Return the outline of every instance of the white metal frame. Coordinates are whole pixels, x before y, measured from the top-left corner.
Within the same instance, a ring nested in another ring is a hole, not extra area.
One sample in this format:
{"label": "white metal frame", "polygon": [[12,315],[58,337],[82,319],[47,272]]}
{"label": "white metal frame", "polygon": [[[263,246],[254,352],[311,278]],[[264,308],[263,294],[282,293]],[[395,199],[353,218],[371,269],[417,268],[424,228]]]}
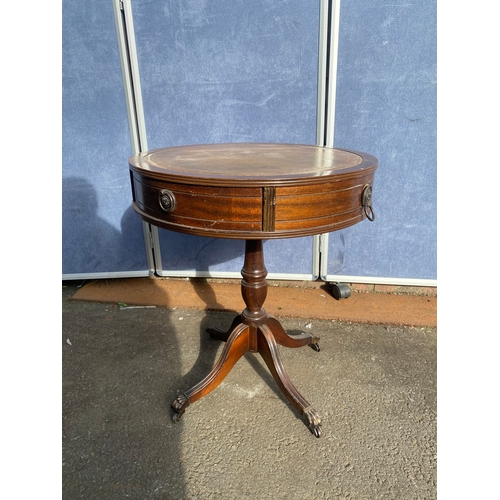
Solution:
{"label": "white metal frame", "polygon": [[437,280],[431,279],[403,278],[379,277],[360,276],[338,275],[328,275],[322,279],[325,281],[336,283],[351,283],[374,284],[402,286],[437,287]]}
{"label": "white metal frame", "polygon": [[[113,6],[120,58],[125,95],[132,148],[133,154],[148,150],[147,139],[140,80],[132,12],[131,0],[112,0]],[[158,228],[147,223],[142,222],[149,274],[154,274],[156,269],[161,267],[161,256],[158,233]]]}
{"label": "white metal frame", "polygon": [[[164,277],[187,277],[223,279],[232,279],[234,278],[241,279],[241,272],[229,271],[225,272],[221,271],[201,271],[195,270],[169,271],[167,270],[158,275]],[[274,280],[285,280],[308,281],[316,279],[312,274],[301,274],[279,273],[273,273],[271,272],[267,274],[267,279]],[[243,254],[242,256],[242,265],[243,263]]]}
{"label": "white metal frame", "polygon": [[[139,72],[132,11],[131,0],[112,0],[113,4],[125,93],[132,146],[134,153],[147,150],[147,140]],[[185,270],[179,271],[166,270],[162,267],[158,227],[143,222],[144,235],[148,257],[149,274],[155,273],[161,277],[195,277],[218,278],[241,278],[241,273],[237,272]],[[314,273],[314,262],[311,274],[268,273],[268,279],[299,280],[308,280],[317,279],[318,275]],[[99,277],[118,277],[116,272],[99,275]],[[90,278],[98,278],[94,275],[84,275]],[[120,273],[121,278],[128,273]]]}
{"label": "white metal frame", "polygon": [[[334,148],[334,136],[338,53],[339,26],[340,12],[340,0],[320,0],[320,7],[318,73],[317,110],[316,145]],[[314,235],[313,250],[314,254],[313,261],[314,268],[313,272],[316,278],[326,275],[327,268],[328,246],[329,234]]]}
{"label": "white metal frame", "polygon": [[[340,19],[340,0],[321,0],[320,13],[320,28],[318,82],[317,127],[316,142],[318,146],[334,147],[335,108],[336,100],[336,87],[338,60],[339,23]],[[427,279],[416,279],[338,275],[328,275],[328,252],[329,234],[322,234],[315,237],[314,247],[316,252],[315,263],[318,269],[317,273],[322,280],[331,282],[381,284],[411,286],[437,286],[437,280]]]}
{"label": "white metal frame", "polygon": [[[133,154],[147,150],[147,141],[143,109],[135,42],[135,38],[130,0],[112,0],[122,74],[130,135]],[[62,275],[63,280],[120,278],[149,276],[155,272],[155,258],[158,262],[159,250],[157,228],[143,222],[143,229],[148,269],[139,271],[104,272],[90,273],[67,273]]]}
{"label": "white metal frame", "polygon": [[[334,135],[340,11],[340,0],[320,0],[319,25],[316,144],[319,146],[334,147]],[[148,150],[133,21],[131,0],[112,0],[120,56],[133,154]],[[328,234],[313,236],[313,257],[311,274],[268,273],[268,279],[299,280],[314,280],[319,277],[325,281],[353,283],[429,286],[437,286],[437,280],[392,278],[338,275],[328,275]],[[64,274],[62,279],[93,279],[129,277],[156,274],[163,277],[187,277],[238,278],[242,275],[238,272],[198,271],[194,270],[173,271],[164,270],[162,266],[158,227],[143,222],[143,227],[148,265],[148,271],[75,274]]]}
{"label": "white metal frame", "polygon": [[320,6],[318,76],[316,144],[319,146],[334,147],[334,140],[335,111],[338,50],[340,7],[340,0],[320,0]]}

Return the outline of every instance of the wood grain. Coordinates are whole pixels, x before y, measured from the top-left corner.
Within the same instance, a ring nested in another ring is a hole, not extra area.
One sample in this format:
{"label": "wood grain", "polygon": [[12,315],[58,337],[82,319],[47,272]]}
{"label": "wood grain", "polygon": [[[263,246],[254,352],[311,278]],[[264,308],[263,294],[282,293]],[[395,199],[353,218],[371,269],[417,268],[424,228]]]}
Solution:
{"label": "wood grain", "polygon": [[[365,218],[362,206],[362,191],[366,184],[372,185],[377,164],[376,158],[361,152],[306,145],[242,143],[187,146],[158,149],[136,155],[129,159],[134,208],[145,221],[166,229],[192,234],[215,237],[243,239],[272,239],[305,236],[337,230],[359,222]],[[175,199],[175,209],[168,214],[159,206],[158,193],[167,188]]]}

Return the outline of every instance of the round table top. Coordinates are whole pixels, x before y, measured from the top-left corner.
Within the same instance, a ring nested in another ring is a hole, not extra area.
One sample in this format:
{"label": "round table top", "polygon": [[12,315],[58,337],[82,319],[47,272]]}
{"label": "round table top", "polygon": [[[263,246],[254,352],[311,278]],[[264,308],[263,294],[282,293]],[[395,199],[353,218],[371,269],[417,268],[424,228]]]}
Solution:
{"label": "round table top", "polygon": [[307,184],[331,180],[332,177],[347,176],[352,173],[357,175],[361,171],[377,168],[377,159],[370,155],[354,151],[309,145],[260,143],[232,143],[228,144],[216,144],[181,146],[156,149],[134,155],[129,160],[130,169],[138,171],[147,171],[149,176],[157,179],[203,185],[260,186]]}

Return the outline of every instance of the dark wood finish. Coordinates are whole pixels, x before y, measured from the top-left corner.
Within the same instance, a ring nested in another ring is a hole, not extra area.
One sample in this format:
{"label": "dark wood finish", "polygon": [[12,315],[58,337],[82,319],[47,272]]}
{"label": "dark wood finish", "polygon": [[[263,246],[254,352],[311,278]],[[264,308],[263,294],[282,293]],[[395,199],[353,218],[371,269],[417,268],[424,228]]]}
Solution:
{"label": "dark wood finish", "polygon": [[275,232],[276,216],[276,187],[272,186],[267,187],[262,187],[262,232]]}
{"label": "dark wood finish", "polygon": [[226,342],[220,358],[210,373],[199,383],[187,391],[179,394],[172,404],[174,411],[174,421],[178,421],[188,406],[214,390],[224,379],[236,362],[247,352],[258,352],[263,357],[279,387],[290,403],[300,414],[304,422],[313,434],[320,438],[321,432],[321,419],[315,410],[300,394],[287,375],[282,363],[277,346],[278,343],[287,347],[295,348],[307,345],[317,346],[319,338],[307,333],[295,336],[287,335],[277,319],[267,314],[263,307],[267,293],[267,271],[264,264],[264,260],[262,240],[246,240],[244,265],[242,271],[243,278],[241,284],[242,294],[246,307],[242,314],[236,317],[228,331],[224,332],[218,328],[212,328],[208,330],[212,337]]}
{"label": "dark wood finish", "polygon": [[172,404],[174,421],[178,421],[189,405],[205,396],[218,386],[240,358],[247,352],[259,353],[263,357],[277,384],[290,403],[300,414],[305,424],[316,437],[321,436],[321,420],[318,414],[302,396],[286,374],[277,346],[296,348],[308,345],[319,352],[319,338],[307,333],[292,335],[286,333],[277,319],[267,314],[263,307],[267,294],[267,285],[262,240],[312,235],[348,227],[367,217],[362,201],[364,188],[373,184],[377,161],[373,156],[358,152],[313,146],[277,144],[215,144],[158,149],[133,156],[129,159],[134,209],[145,221],[164,228],[185,233],[215,237],[245,239],[245,258],[242,270],[241,292],[246,308],[236,317],[227,331],[216,327],[207,330],[211,336],[226,343],[219,359],[210,373],[200,382],[188,390],[179,394]]}
{"label": "dark wood finish", "polygon": [[[305,236],[334,231],[358,223],[366,217],[362,204],[362,194],[365,184],[372,184],[378,160],[364,153],[312,146],[272,144],[217,144],[211,145],[165,148],[135,155],[129,161],[131,172],[134,208],[144,220],[159,227],[180,232],[215,237],[245,239],[273,239]],[[167,215],[158,202],[159,191],[168,189],[175,198],[175,209]]]}

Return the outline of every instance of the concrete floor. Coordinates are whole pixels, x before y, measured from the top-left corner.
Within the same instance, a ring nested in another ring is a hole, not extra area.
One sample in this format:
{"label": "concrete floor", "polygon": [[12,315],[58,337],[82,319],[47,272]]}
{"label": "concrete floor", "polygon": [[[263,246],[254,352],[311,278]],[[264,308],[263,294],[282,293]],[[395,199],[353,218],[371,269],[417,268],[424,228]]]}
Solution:
{"label": "concrete floor", "polygon": [[172,423],[170,404],[178,391],[190,388],[210,371],[223,345],[209,338],[203,329],[213,324],[229,326],[233,313],[174,308],[122,308],[115,304],[68,300],[78,289],[70,283],[63,290],[62,302],[63,322],[63,499],[299,499],[436,499],[436,328],[349,323],[311,318],[280,318],[285,329],[309,331],[321,337],[321,350],[280,348],[285,368],[298,389],[323,417],[323,436],[318,439],[311,434],[280,393],[259,355],[246,354],[217,389],[190,407],[178,423]]}

